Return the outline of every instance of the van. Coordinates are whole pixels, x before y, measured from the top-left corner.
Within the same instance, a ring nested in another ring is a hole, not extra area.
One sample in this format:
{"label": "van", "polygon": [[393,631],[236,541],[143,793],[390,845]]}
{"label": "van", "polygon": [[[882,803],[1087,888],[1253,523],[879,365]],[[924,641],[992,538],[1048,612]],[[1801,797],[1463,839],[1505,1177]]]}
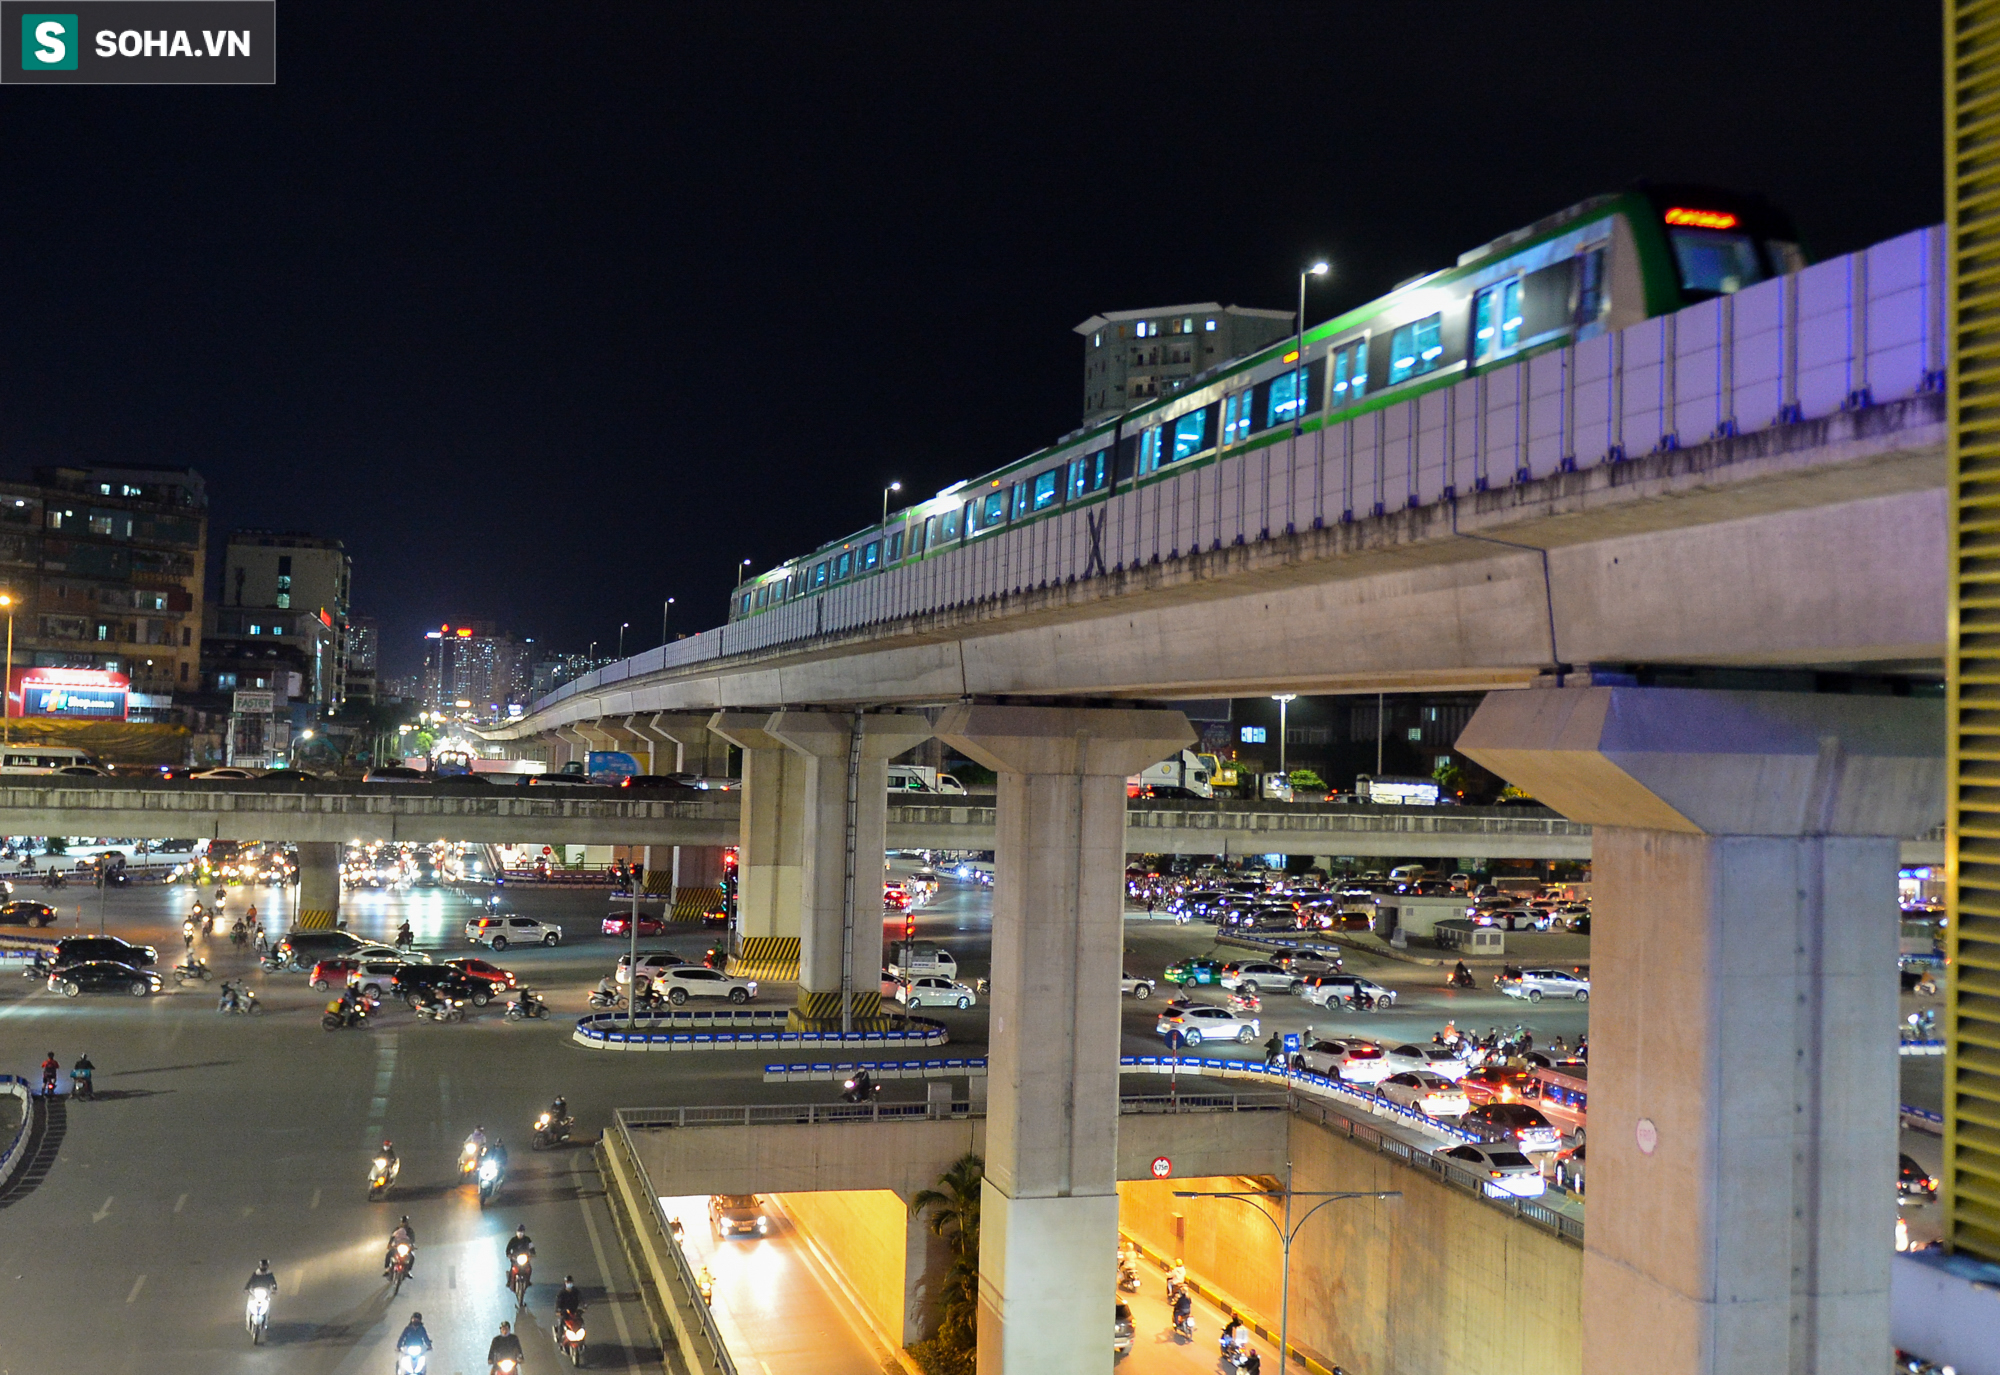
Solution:
{"label": "van", "polygon": [[1420,864],[1398,866],[1391,869],[1388,876],[1391,882],[1412,882],[1424,878],[1427,872],[1426,867]]}
{"label": "van", "polygon": [[952,954],[933,945],[913,942],[896,944],[892,949],[889,973],[892,980],[923,976],[938,976],[955,979],[957,975],[956,961]]}

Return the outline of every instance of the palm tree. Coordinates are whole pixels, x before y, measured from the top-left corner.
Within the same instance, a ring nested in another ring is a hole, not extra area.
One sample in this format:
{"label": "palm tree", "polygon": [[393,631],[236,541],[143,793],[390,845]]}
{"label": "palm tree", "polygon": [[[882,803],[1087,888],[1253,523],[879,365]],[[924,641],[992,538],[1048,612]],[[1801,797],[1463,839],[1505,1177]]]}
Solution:
{"label": "palm tree", "polygon": [[938,1178],[939,1187],[920,1191],[909,1202],[911,1214],[921,1217],[928,1212],[931,1233],[949,1240],[954,1252],[952,1264],[938,1294],[939,1338],[953,1350],[969,1353],[976,1343],[980,1207],[984,1159],[969,1152],[954,1163]]}

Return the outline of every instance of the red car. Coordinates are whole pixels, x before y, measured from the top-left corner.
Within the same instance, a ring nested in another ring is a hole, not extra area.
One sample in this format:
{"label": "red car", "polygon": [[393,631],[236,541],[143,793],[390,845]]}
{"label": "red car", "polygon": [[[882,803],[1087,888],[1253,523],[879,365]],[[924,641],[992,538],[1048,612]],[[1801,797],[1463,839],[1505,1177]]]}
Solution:
{"label": "red car", "polygon": [[899,882],[890,881],[884,884],[884,903],[885,909],[901,911],[911,906],[912,896],[906,887]]}
{"label": "red car", "polygon": [[445,966],[457,971],[464,978],[475,983],[482,981],[494,985],[496,992],[518,988],[517,976],[513,972],[479,958],[467,957],[444,961]]}
{"label": "red car", "polygon": [[[607,916],[602,921],[602,933],[606,936],[628,936],[630,932],[631,913],[626,912]],[[638,934],[643,937],[666,935],[667,927],[663,917],[640,913],[638,920]]]}

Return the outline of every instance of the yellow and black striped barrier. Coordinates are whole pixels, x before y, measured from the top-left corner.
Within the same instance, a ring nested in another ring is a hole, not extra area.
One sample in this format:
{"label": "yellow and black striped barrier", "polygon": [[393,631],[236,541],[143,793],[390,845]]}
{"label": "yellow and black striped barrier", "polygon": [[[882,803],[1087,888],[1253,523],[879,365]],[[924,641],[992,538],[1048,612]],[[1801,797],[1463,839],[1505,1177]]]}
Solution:
{"label": "yellow and black striped barrier", "polygon": [[799,978],[800,943],[797,937],[752,937],[744,940],[739,954],[731,960],[728,972],[733,976],[754,979],[760,982],[795,981]]}
{"label": "yellow and black striped barrier", "polygon": [[672,921],[699,921],[710,911],[723,903],[722,891],[716,887],[681,888],[674,896]]}
{"label": "yellow and black striped barrier", "polygon": [[332,930],[336,927],[335,912],[326,910],[303,910],[299,914],[295,924],[296,929],[305,930]]}
{"label": "yellow and black striped barrier", "polygon": [[[838,990],[830,992],[812,992],[800,990],[795,1008],[796,1020],[806,1026],[817,1027],[827,1025],[838,1027],[841,1021],[842,995]],[[852,993],[852,1016],[858,1029],[866,1019],[876,1019],[882,1015],[880,991],[856,989]]]}

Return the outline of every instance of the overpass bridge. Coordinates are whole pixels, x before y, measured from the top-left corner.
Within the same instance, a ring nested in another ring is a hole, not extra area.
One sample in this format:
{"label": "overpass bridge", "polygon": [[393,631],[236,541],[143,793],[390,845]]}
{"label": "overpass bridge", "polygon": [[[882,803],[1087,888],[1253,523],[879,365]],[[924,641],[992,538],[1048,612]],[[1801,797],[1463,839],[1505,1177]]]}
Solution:
{"label": "overpass bridge", "polygon": [[[1895,1061],[1872,1033],[1895,1015],[1894,873],[1902,844],[1944,821],[1944,704],[1924,688],[1944,671],[1948,600],[1945,240],[1930,228],[1684,310],[1180,471],[1020,529],[1003,529],[626,660],[565,686],[489,738],[552,761],[607,747],[674,756],[717,735],[744,750],[744,929],[801,939],[801,1013],[854,1015],[871,997],[854,982],[854,875],[887,844],[886,763],[934,734],[996,775],[991,1090],[980,1290],[981,1367],[1003,1372],[1086,1367],[1068,1334],[1093,1330],[1112,1298],[1109,1256],[1117,1225],[1116,1000],[1128,777],[1194,739],[1172,700],[1272,692],[1491,690],[1457,748],[1592,831],[1595,888],[1606,925],[1593,950],[1594,1224],[1584,1242],[1582,1367],[1594,1371],[1875,1370],[1888,1343],[1889,1198],[1870,1162],[1893,1159]],[[1772,670],[1762,692],[1638,687],[1692,670]],[[1770,1053],[1724,1074],[1719,1047],[1740,1041]]]}

